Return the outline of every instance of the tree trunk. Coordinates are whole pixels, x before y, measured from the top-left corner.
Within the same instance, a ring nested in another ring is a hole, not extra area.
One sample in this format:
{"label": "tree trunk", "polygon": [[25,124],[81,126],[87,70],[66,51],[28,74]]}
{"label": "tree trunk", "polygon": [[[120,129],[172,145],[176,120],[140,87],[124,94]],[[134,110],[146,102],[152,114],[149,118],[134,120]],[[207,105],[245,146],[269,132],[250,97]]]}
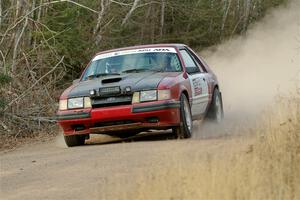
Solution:
{"label": "tree trunk", "polygon": [[[28,46],[32,45],[34,40],[33,35],[32,37],[32,32],[36,31],[35,30],[35,22],[34,22],[30,29],[28,42],[29,43]],[[32,5],[31,10],[34,10],[36,6],[36,0],[32,0]],[[34,21],[35,19],[35,11],[33,11],[30,16]]]}
{"label": "tree trunk", "polygon": [[0,28],[1,30],[2,20],[2,0],[0,0]]}
{"label": "tree trunk", "polygon": [[[16,29],[17,29],[15,34],[14,37],[14,43],[13,54],[11,70],[13,74],[15,72],[16,62],[19,50],[18,52],[18,49],[19,45],[22,35],[23,34],[28,22],[27,17],[23,25],[23,27],[19,24]],[[15,22],[22,14],[22,10],[24,9],[25,3],[23,0],[17,0],[16,3]]]}
{"label": "tree trunk", "polygon": [[[210,20],[209,33],[212,33],[213,29],[213,25],[214,21],[212,17],[211,18]],[[214,10],[214,6],[215,8],[214,4],[214,0],[211,0],[210,3],[210,9],[213,10]]]}
{"label": "tree trunk", "polygon": [[160,28],[160,37],[164,36],[163,35],[164,24],[165,16],[165,0],[161,0],[161,13]]}
{"label": "tree trunk", "polygon": [[[97,22],[95,28],[93,29],[93,33],[95,40],[95,44],[98,45],[99,45],[100,42],[102,38],[102,32],[101,28],[103,19],[106,11],[111,3],[111,1],[109,0],[101,0],[100,6],[101,6],[100,10],[98,14]],[[108,23],[110,23],[109,21]]]}
{"label": "tree trunk", "polygon": [[243,33],[245,33],[247,29],[248,25],[249,13],[250,12],[251,0],[245,0],[244,3],[244,13],[243,28]]}
{"label": "tree trunk", "polygon": [[227,0],[229,1],[226,1],[224,9],[224,11],[221,27],[221,39],[222,39],[224,34],[224,30],[227,18],[231,5],[231,0]]}
{"label": "tree trunk", "polygon": [[141,0],[134,0],[134,2],[130,10],[126,15],[122,22],[122,26],[124,26],[127,22],[136,8],[137,8],[138,4],[140,1]]}

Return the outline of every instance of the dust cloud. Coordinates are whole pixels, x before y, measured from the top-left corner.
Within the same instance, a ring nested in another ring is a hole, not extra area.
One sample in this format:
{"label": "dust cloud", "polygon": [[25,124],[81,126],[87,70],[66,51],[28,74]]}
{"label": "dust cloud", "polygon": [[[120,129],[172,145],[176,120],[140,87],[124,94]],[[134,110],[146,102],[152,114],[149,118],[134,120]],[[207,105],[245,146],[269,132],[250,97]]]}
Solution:
{"label": "dust cloud", "polygon": [[225,116],[225,123],[235,126],[240,124],[251,126],[251,123],[258,119],[261,112],[269,108],[274,102],[275,97],[279,94],[284,95],[294,92],[297,85],[300,79],[300,1],[295,0],[283,7],[272,10],[264,19],[250,27],[246,36],[241,36],[230,40],[216,47],[211,48],[200,53],[211,67],[218,77],[223,97]]}

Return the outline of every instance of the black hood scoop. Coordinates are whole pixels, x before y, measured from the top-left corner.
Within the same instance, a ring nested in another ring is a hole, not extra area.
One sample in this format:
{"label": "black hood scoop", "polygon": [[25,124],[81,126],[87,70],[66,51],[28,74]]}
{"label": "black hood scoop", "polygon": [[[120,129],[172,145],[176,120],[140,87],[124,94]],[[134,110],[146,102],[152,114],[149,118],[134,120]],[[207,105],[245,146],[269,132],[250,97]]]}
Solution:
{"label": "black hood scoop", "polygon": [[102,81],[102,84],[106,84],[111,83],[119,82],[123,79],[120,77],[116,77],[114,78],[103,79]]}

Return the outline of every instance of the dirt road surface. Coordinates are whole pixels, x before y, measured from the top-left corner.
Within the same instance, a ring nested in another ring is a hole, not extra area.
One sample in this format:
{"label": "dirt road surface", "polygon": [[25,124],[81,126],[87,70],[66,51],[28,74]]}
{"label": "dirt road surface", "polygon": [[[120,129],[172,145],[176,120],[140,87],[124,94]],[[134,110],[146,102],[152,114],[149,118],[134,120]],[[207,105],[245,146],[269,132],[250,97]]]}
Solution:
{"label": "dirt road surface", "polygon": [[[1,195],[0,199],[21,199],[25,200],[42,199],[118,199],[118,193],[123,193],[130,192],[135,185],[135,179],[142,174],[147,174],[147,171],[153,166],[162,168],[178,157],[181,157],[176,162],[188,163],[195,160],[195,155],[217,154],[231,147],[234,142],[235,144],[237,139],[228,139],[220,138],[181,140],[170,139],[170,133],[166,132],[161,132],[144,136],[137,139],[133,142],[120,142],[105,144],[99,143],[104,138],[93,138],[88,145],[72,148],[68,148],[63,144],[63,140],[60,136],[55,141],[25,146],[12,152],[3,152],[0,154],[1,160]],[[116,185],[118,186],[116,193]]]}

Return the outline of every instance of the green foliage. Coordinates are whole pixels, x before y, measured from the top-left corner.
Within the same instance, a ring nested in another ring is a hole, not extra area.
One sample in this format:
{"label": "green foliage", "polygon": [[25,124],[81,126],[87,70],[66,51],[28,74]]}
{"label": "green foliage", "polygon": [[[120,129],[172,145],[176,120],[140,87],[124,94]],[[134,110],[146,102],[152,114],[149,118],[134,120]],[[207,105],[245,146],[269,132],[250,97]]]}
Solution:
{"label": "green foliage", "polygon": [[[0,99],[0,111],[4,109],[6,104],[6,102],[2,99]],[[3,112],[0,112],[0,116],[2,116]]]}
{"label": "green foliage", "polygon": [[[10,82],[11,82],[12,78],[9,76],[3,73],[0,73],[0,93],[2,88],[3,90],[4,85]],[[1,94],[0,99],[0,111],[5,108],[6,104],[6,102],[4,98],[4,96],[3,98]],[[4,113],[0,112],[0,116]]]}
{"label": "green foliage", "polygon": [[[90,58],[91,54],[95,52],[91,51],[92,41],[91,30],[93,22],[93,18],[91,13],[85,9],[70,5],[66,3],[62,3],[54,6],[53,8],[53,12],[49,12],[49,14],[43,18],[44,22],[49,28],[49,29],[59,33],[57,36],[49,41],[49,45],[56,49],[59,54],[65,56],[65,62],[69,65],[74,67],[73,70],[79,72],[85,63],[82,62]],[[45,28],[43,32],[47,38],[51,38],[53,35],[53,33]]]}
{"label": "green foliage", "polygon": [[11,82],[12,78],[9,76],[3,73],[0,73],[0,89],[2,85],[3,86],[8,83]]}

